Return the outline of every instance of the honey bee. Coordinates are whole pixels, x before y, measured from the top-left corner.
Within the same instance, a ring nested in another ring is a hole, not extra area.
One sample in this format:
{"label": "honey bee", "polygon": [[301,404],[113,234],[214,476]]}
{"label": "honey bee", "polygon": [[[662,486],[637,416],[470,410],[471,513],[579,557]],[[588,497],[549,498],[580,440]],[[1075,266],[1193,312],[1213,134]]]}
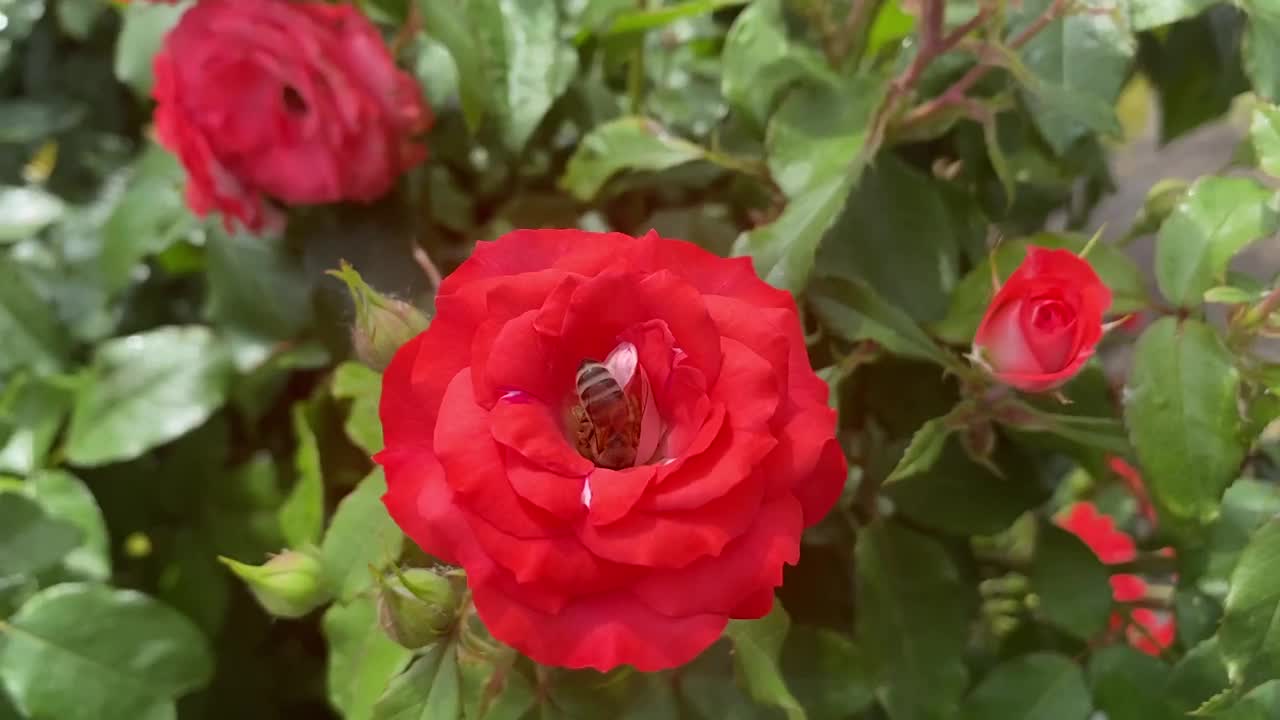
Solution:
{"label": "honey bee", "polygon": [[586,360],[581,363],[576,376],[576,391],[578,403],[571,408],[577,424],[576,442],[579,452],[599,466],[615,470],[630,467],[635,463],[641,427],[641,409],[637,398],[629,397],[605,366],[597,362]]}

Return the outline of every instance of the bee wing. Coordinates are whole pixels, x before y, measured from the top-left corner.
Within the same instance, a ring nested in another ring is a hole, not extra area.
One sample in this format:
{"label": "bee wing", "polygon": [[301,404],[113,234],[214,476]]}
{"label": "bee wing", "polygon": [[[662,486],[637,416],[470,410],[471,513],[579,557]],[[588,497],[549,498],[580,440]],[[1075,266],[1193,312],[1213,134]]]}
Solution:
{"label": "bee wing", "polygon": [[661,420],[646,373],[641,368],[637,374],[641,386],[640,390],[641,406],[639,443],[637,447],[636,462],[642,464],[649,462],[656,451],[661,437]]}

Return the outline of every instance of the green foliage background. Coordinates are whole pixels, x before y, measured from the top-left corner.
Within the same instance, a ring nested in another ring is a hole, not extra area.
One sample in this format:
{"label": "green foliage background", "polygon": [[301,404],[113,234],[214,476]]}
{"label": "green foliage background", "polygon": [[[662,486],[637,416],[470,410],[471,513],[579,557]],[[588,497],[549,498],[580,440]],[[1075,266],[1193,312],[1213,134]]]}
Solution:
{"label": "green foliage background", "polygon": [[[236,236],[186,211],[181,167],[148,138],[150,58],[185,7],[78,0],[0,0],[0,428],[0,720],[580,718],[992,720],[1157,720],[1198,715],[1243,720],[1280,717],[1280,433],[1280,369],[1261,337],[1279,332],[1275,267],[1238,275],[1228,264],[1246,245],[1276,242],[1280,203],[1280,3],[1260,0],[384,0],[360,2],[422,85],[438,118],[428,140],[433,156],[376,205],[294,208],[284,237]],[[426,562],[386,517],[369,455],[379,449],[378,374],[349,360],[350,305],[343,285],[323,272],[349,260],[373,286],[429,309],[431,288],[413,255],[421,248],[447,273],[475,242],[519,227],[577,227],[682,237],[724,254],[751,255],[762,278],[797,295],[816,367],[830,383],[852,476],[838,510],[807,535],[801,565],[788,570],[779,610],[757,623],[733,622],[724,640],[687,667],[661,674],[566,672],[533,667],[471,628],[415,654],[389,641],[378,627],[370,569]],[[1249,138],[1215,176],[1157,185],[1131,228],[1116,228],[1087,256],[1115,294],[1114,312],[1153,319],[1140,335],[1120,329],[1058,400],[986,395],[962,358],[991,293],[990,275],[1011,273],[1028,243],[1081,250],[1095,230],[1090,213],[1113,188],[1108,156],[1133,134],[1125,109],[1150,99],[1167,142],[1235,110],[1250,118]],[[1176,615],[1177,640],[1158,657],[1108,638],[1109,572],[1051,517],[1075,498],[1090,498],[1143,538],[1133,570],[1163,582],[1156,604]],[[272,620],[218,557],[259,565],[271,552],[315,547],[329,604],[297,620]],[[1153,533],[1106,462],[1114,454],[1138,463],[1160,514]],[[1155,234],[1153,266],[1141,268],[1124,245]]]}

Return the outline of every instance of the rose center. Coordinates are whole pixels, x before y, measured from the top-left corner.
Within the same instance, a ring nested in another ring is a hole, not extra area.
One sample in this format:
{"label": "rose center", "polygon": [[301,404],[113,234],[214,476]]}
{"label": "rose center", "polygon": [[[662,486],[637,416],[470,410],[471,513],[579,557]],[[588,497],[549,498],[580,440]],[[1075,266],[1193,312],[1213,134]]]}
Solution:
{"label": "rose center", "polygon": [[1057,334],[1071,327],[1075,321],[1075,314],[1070,306],[1061,300],[1053,299],[1044,299],[1036,302],[1032,308],[1030,320],[1033,327],[1038,330],[1046,333]]}
{"label": "rose center", "polygon": [[284,85],[282,89],[282,101],[285,108],[288,112],[294,115],[305,115],[308,111],[308,106],[306,102],[299,92],[293,87],[289,85]]}

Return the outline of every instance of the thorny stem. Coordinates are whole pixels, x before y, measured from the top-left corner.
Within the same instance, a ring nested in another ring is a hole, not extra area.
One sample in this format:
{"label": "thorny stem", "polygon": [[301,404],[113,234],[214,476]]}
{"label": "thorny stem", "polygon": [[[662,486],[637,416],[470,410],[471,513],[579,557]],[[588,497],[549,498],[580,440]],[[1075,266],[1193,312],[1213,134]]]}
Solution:
{"label": "thorny stem", "polygon": [[[981,61],[966,72],[963,76],[938,96],[918,106],[907,113],[902,120],[902,126],[909,126],[923,122],[949,106],[964,104],[967,100],[966,93],[996,66]],[[1015,50],[1021,49],[1035,36],[1063,14],[1067,6],[1067,0],[1056,0],[1028,26],[1010,40],[1009,47]]]}
{"label": "thorny stem", "polygon": [[432,286],[433,290],[438,290],[442,281],[442,276],[438,268],[425,250],[414,242],[411,249],[413,258],[423,271]]}
{"label": "thorny stem", "polygon": [[[933,60],[955,48],[967,35],[987,21],[994,12],[992,5],[984,4],[972,19],[944,35],[945,0],[923,0],[921,16],[923,25],[920,37],[920,47],[908,68],[892,82],[889,93],[877,114],[869,144],[876,145],[882,140],[890,118],[896,112],[901,101],[908,96]],[[1056,4],[1065,0],[1054,0]]]}

